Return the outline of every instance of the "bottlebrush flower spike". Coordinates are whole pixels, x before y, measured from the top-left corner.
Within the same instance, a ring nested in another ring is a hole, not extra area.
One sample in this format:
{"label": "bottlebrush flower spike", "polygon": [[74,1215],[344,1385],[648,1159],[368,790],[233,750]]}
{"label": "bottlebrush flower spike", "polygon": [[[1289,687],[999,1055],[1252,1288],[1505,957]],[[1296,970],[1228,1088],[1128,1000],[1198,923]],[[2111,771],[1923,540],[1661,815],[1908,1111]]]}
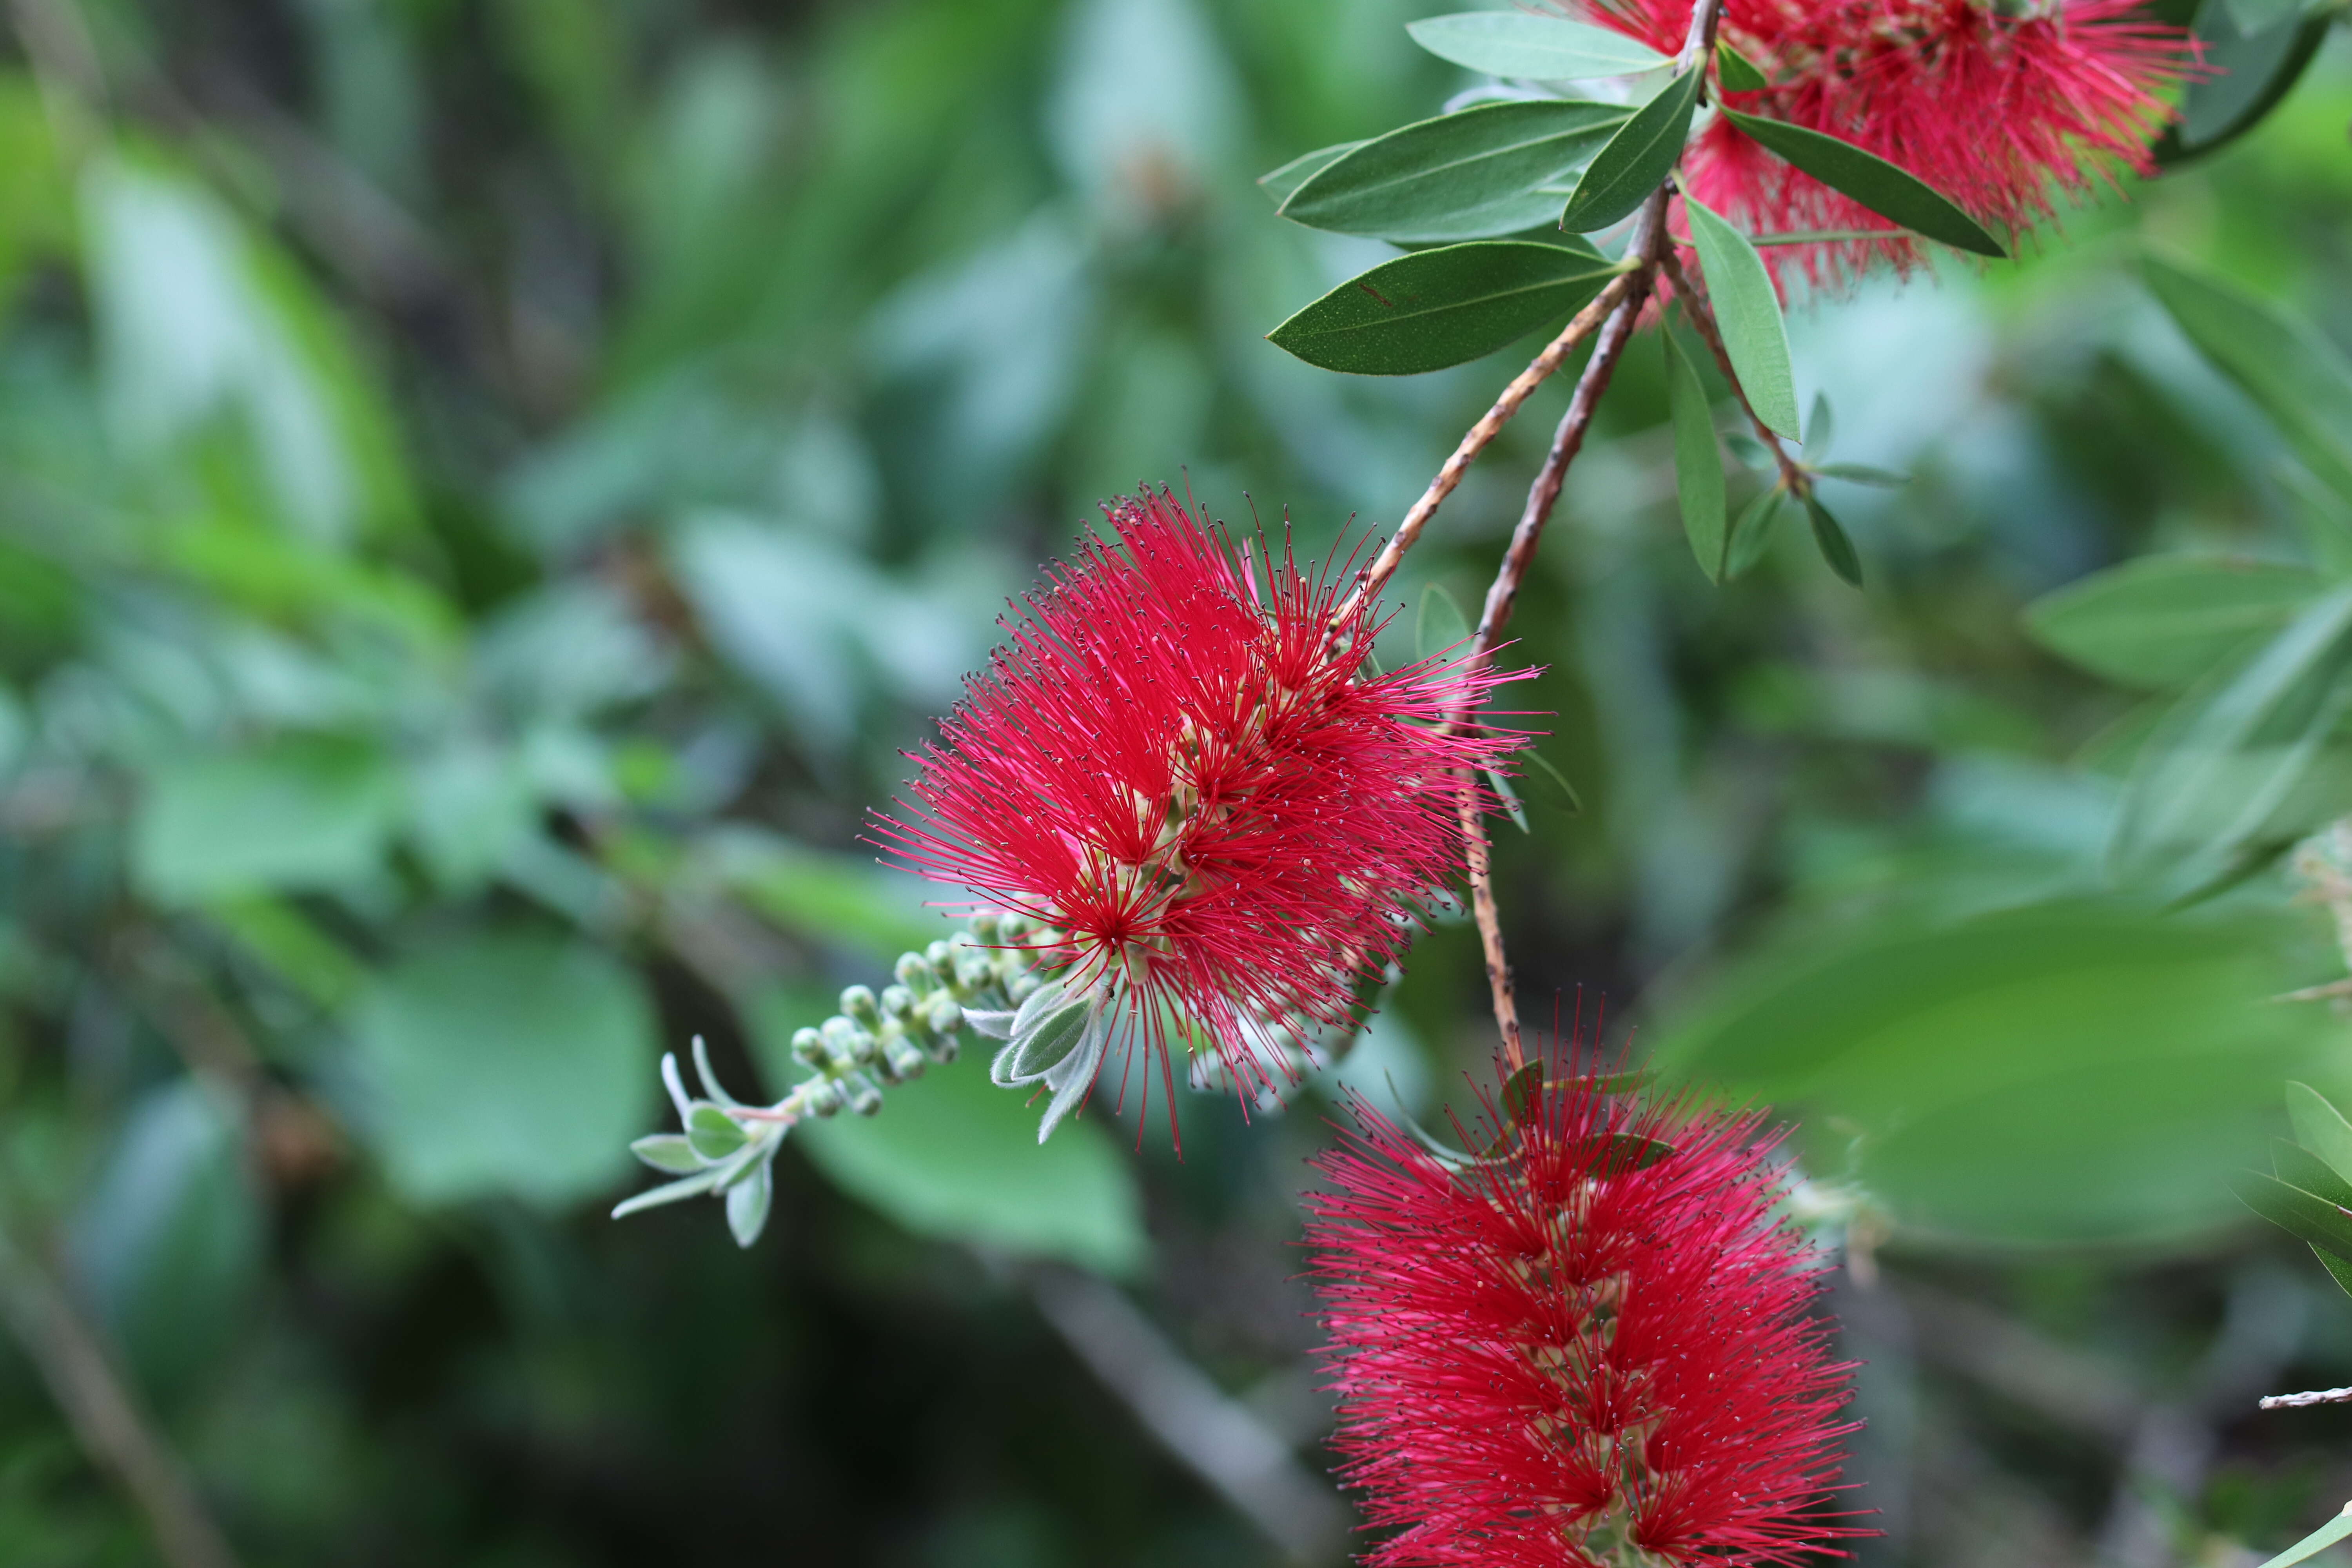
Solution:
{"label": "bottlebrush flower spike", "polygon": [[1054,991],[1030,1007],[1041,1040],[1024,1051],[1017,1020],[996,1021],[1014,1037],[1000,1058],[1000,1081],[1047,1083],[1057,1112],[1088,1089],[1109,1044],[1154,1051],[1172,1100],[1171,1049],[1214,1050],[1244,1096],[1269,1087],[1260,1040],[1270,1026],[1301,1036],[1348,1024],[1360,984],[1377,983],[1416,931],[1416,901],[1442,892],[1462,858],[1462,771],[1497,765],[1519,738],[1465,722],[1504,675],[1430,659],[1381,675],[1369,663],[1376,624],[1369,602],[1335,621],[1336,584],[1263,549],[1238,549],[1161,489],[1106,508],[1118,542],[1091,538],[1033,595],[987,671],[974,677],[910,786],[913,809],[877,819],[877,840],[912,868],[1051,928],[1035,945]]}
{"label": "bottlebrush flower spike", "polygon": [[[1838,136],[1896,164],[1951,196],[1979,219],[2020,231],[2048,216],[2058,195],[2084,189],[2116,167],[2150,173],[2149,142],[2169,115],[2162,96],[2193,64],[2193,48],[2184,30],[2158,23],[2129,0],[1726,0],[1719,34],[1765,73],[1765,89],[1723,95],[1730,107]],[[1696,197],[1754,232],[1883,229],[1888,237],[1766,249],[1777,272],[1795,260],[1817,285],[1853,275],[1879,258],[1906,268],[1920,258],[1920,243],[1861,205],[1781,162],[1720,118],[1686,154],[1685,168]],[[1670,54],[1682,43],[1690,14],[1688,0],[1588,0],[1591,15]]]}
{"label": "bottlebrush flower spike", "polygon": [[1530,1077],[1509,1147],[1486,1162],[1449,1162],[1360,1104],[1357,1132],[1315,1162],[1329,1188],[1308,1194],[1308,1229],[1341,1415],[1336,1445],[1373,1527],[1394,1531],[1361,1560],[1373,1568],[1455,1564],[1483,1568],[1562,1568],[1797,1563],[1860,1531],[1822,1508],[1836,1484],[1847,1366],[1832,1363],[1823,1325],[1805,1313],[1824,1263],[1772,1213],[1778,1177],[1758,1116],[1642,1105],[1581,1079],[1537,1087]]}

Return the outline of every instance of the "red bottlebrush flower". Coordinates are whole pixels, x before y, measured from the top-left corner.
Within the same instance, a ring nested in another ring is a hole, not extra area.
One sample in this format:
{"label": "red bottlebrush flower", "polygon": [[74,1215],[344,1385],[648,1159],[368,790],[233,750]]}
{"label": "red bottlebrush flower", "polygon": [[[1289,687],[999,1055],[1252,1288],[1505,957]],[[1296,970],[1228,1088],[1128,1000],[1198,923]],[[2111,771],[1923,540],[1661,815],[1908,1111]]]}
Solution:
{"label": "red bottlebrush flower", "polygon": [[1099,1003],[1110,1035],[1160,1052],[1164,1080],[1171,1045],[1215,1050],[1244,1095],[1265,1085],[1265,1036],[1344,1024],[1360,982],[1377,982],[1416,930],[1415,902],[1443,889],[1461,859],[1463,770],[1497,765],[1519,742],[1467,721],[1503,675],[1435,658],[1379,675],[1369,664],[1376,622],[1369,601],[1337,619],[1337,585],[1264,550],[1238,549],[1162,490],[1106,508],[1118,542],[1091,538],[1027,600],[1027,614],[924,753],[907,819],[880,818],[877,838],[912,868],[1051,928],[1039,959],[1068,994]]}
{"label": "red bottlebrush flower", "polygon": [[[1839,136],[1895,163],[1949,195],[1979,219],[2020,231],[2049,215],[2059,194],[2084,189],[2115,166],[2149,173],[2148,142],[2170,113],[2160,96],[2190,68],[2195,53],[2185,31],[2150,20],[2134,0],[2039,0],[2016,7],[1995,0],[1726,0],[1719,34],[1764,71],[1767,88],[1724,95],[1730,107]],[[1881,258],[1906,269],[1920,258],[1919,243],[1864,207],[1783,163],[1719,118],[1685,157],[1693,195],[1753,232],[1882,229],[1889,237],[1767,249],[1776,271],[1796,260],[1815,284],[1848,277]],[[1690,15],[1689,0],[1587,0],[1594,17],[1671,54],[1681,47]]]}
{"label": "red bottlebrush flower", "polygon": [[1779,1176],[1756,1114],[1727,1115],[1602,1094],[1590,1079],[1557,1081],[1536,1092],[1507,1152],[1459,1168],[1361,1105],[1359,1131],[1315,1162],[1330,1188],[1310,1194],[1307,1236],[1329,1332],[1343,1479],[1360,1492],[1371,1525],[1395,1531],[1362,1558],[1371,1567],[1609,1568],[1635,1563],[1685,1565],[1793,1563],[1859,1531],[1821,1507],[1835,1488],[1847,1366],[1832,1363],[1824,1325],[1805,1313],[1825,1264],[1772,1213]]}

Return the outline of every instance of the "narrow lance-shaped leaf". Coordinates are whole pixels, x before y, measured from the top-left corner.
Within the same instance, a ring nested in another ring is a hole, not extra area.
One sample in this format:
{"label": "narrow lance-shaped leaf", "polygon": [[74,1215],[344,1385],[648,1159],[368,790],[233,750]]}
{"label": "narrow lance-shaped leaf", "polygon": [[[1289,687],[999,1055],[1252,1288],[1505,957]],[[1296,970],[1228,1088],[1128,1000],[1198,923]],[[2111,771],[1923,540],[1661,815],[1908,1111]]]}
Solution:
{"label": "narrow lance-shaped leaf", "polygon": [[1760,90],[1769,85],[1768,79],[1758,67],[1727,40],[1718,39],[1717,49],[1717,72],[1720,84],[1726,91],[1739,92]]}
{"label": "narrow lance-shaped leaf", "polygon": [[1258,177],[1256,183],[1278,206],[1310,177],[1340,157],[1365,144],[1361,142],[1349,142],[1320,148],[1301,155]]}
{"label": "narrow lance-shaped leaf", "polygon": [[2263,1173],[2240,1172],[2230,1180],[2231,1191],[2257,1214],[2305,1242],[2352,1261],[2352,1212]]}
{"label": "narrow lance-shaped leaf", "polygon": [[2290,1121],[2299,1144],[2326,1163],[2340,1177],[2352,1184],[2352,1125],[2328,1100],[2308,1085],[2292,1080],[2286,1087],[2286,1101]]}
{"label": "narrow lance-shaped leaf", "polygon": [[1994,258],[2007,258],[2006,247],[1948,197],[1902,168],[1839,138],[1803,127],[1725,108],[1724,115],[1748,135],[1791,164],[1882,216],[1926,237],[1966,251]]}
{"label": "narrow lance-shaped leaf", "polygon": [[1725,474],[1704,384],[1671,331],[1662,327],[1659,335],[1664,347],[1677,500],[1685,531],[1700,567],[1712,583],[1721,581],[1728,542]]}
{"label": "narrow lance-shaped leaf", "polygon": [[1561,227],[1573,232],[1590,232],[1609,226],[1633,213],[1662,184],[1679,159],[1688,133],[1704,73],[1696,68],[1682,74],[1635,113],[1595,155],[1569,198],[1561,218]]}
{"label": "narrow lance-shaped leaf", "polygon": [[1304,361],[1331,370],[1372,374],[1410,374],[1440,369],[1481,357],[1591,300],[1622,268],[1588,246],[1493,240],[1450,246],[1408,255],[1372,268],[1304,308],[1268,335],[1270,341]]}
{"label": "narrow lance-shaped leaf", "polygon": [[1557,188],[1576,175],[1630,117],[1623,106],[1547,100],[1487,103],[1401,128],[1347,151],[1302,180],[1279,208],[1283,217],[1319,229],[1401,241],[1424,242],[1503,237],[1549,222],[1557,212]]}
{"label": "narrow lance-shaped leaf", "polygon": [[1749,405],[1771,430],[1790,439],[1800,439],[1800,416],[1787,333],[1776,289],[1760,258],[1744,236],[1723,218],[1685,193],[1684,205],[1726,352]]}
{"label": "narrow lance-shaped leaf", "polygon": [[1457,647],[1470,637],[1472,629],[1461,606],[1441,584],[1432,582],[1424,587],[1416,622],[1417,658],[1426,659]]}
{"label": "narrow lance-shaped leaf", "polygon": [[2256,1568],[2294,1568],[2352,1535],[2352,1503],[2347,1503],[2344,1511],[2297,1542],[2260,1564]]}
{"label": "narrow lance-shaped leaf", "polygon": [[1859,587],[1863,585],[1863,570],[1857,551],[1841,524],[1818,499],[1809,494],[1804,499],[1817,546],[1825,560],[1838,575],[1852,585]]}
{"label": "narrow lance-shaped leaf", "polygon": [[1667,58],[1622,33],[1566,19],[1516,11],[1483,11],[1440,16],[1407,24],[1407,32],[1423,49],[1453,63],[1499,77],[1552,80],[1591,79],[1650,70],[1668,64]]}
{"label": "narrow lance-shaped leaf", "polygon": [[1727,579],[1738,579],[1761,559],[1769,544],[1789,491],[1775,483],[1753,499],[1732,525],[1724,575]]}

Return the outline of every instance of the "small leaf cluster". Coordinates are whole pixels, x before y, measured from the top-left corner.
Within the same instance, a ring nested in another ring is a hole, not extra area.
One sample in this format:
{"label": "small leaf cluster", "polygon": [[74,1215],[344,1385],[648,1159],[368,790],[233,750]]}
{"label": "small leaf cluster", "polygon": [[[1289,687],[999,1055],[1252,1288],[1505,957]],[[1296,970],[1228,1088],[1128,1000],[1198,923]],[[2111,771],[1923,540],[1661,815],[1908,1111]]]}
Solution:
{"label": "small leaf cluster", "polygon": [[2286,1104],[2295,1140],[2272,1139],[2273,1174],[2245,1171],[2232,1184],[2232,1191],[2257,1214],[2309,1244],[2319,1261],[2340,1288],[2352,1295],[2352,1125],[2326,1098],[2305,1083],[2290,1082],[2286,1090]]}
{"label": "small leaf cluster", "polygon": [[683,1131],[637,1138],[630,1148],[645,1164],[677,1179],[633,1196],[614,1208],[614,1218],[691,1197],[712,1195],[725,1201],[730,1226],[740,1246],[749,1247],[763,1230],[771,1204],[772,1162],[791,1127],[803,1118],[879,1112],[885,1089],[921,1076],[927,1064],[952,1062],[960,1052],[959,1031],[968,1023],[987,1033],[987,1023],[1059,986],[1040,980],[1034,955],[1052,945],[1051,935],[1018,915],[975,915],[967,931],[899,956],[895,982],[877,994],[863,984],[842,991],[839,1014],[793,1035],[791,1054],[811,1075],[773,1106],[751,1106],[731,1097],[718,1081],[701,1037],[693,1040],[693,1053],[703,1096],[688,1095],[674,1056],[665,1056],[661,1071]]}

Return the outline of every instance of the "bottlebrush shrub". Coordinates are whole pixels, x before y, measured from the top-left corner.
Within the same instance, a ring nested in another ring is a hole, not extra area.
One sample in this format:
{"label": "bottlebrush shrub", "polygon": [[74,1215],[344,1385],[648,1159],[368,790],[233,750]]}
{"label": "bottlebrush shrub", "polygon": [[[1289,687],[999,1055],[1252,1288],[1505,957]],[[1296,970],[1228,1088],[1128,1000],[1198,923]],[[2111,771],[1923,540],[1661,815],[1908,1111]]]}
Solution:
{"label": "bottlebrush shrub", "polygon": [[1807,1313],[1825,1262],[1772,1213],[1779,1178],[1759,1116],[1637,1103],[1589,1079],[1540,1083],[1540,1068],[1513,1080],[1507,1145],[1486,1160],[1448,1160],[1360,1104],[1356,1132],[1315,1162],[1329,1187],[1308,1194],[1308,1243],[1324,1306],[1344,1479],[1360,1491],[1371,1524],[1395,1531],[1362,1559],[1371,1565],[1476,1564],[1481,1568],[1796,1563],[1857,1531],[1824,1507],[1835,1486],[1849,1366],[1832,1363],[1823,1322]]}
{"label": "bottlebrush shrub", "polygon": [[[2017,7],[1975,0],[1726,0],[1719,35],[1764,72],[1762,89],[1723,94],[1729,107],[1838,136],[1892,162],[1954,198],[1979,217],[2021,231],[2048,216],[2058,194],[2083,189],[2115,168],[2150,173],[2149,142],[2170,114],[2164,99],[2195,58],[2186,32],[2154,21],[2132,0],[2047,0]],[[1920,241],[1769,153],[1727,120],[1717,119],[1685,153],[1685,168],[1696,198],[1756,232],[1885,229],[1886,237],[1768,250],[1776,268],[1796,259],[1817,284],[1857,272],[1878,258],[1907,268],[1921,257]],[[1691,14],[1687,0],[1596,0],[1594,16],[1669,53],[1682,41]]]}
{"label": "bottlebrush shrub", "polygon": [[1215,1050],[1244,1095],[1265,1088],[1267,1053],[1251,1047],[1271,1026],[1302,1035],[1347,1025],[1360,985],[1377,982],[1415,933],[1419,901],[1439,895],[1464,858],[1460,803],[1477,770],[1499,765],[1520,739],[1470,721],[1504,675],[1437,658],[1381,674],[1369,662],[1378,625],[1370,600],[1341,609],[1337,584],[1256,541],[1239,546],[1160,489],[1105,509],[1117,541],[1090,538],[1007,625],[1008,640],[926,751],[899,816],[879,816],[876,839],[910,867],[1050,928],[1033,942],[1045,984],[1013,1016],[972,1021],[1010,1039],[997,1059],[1000,1083],[1044,1082],[1055,1091],[1047,1126],[1087,1090],[1113,1045],[1155,1053],[1172,1100],[1171,1050]]}

